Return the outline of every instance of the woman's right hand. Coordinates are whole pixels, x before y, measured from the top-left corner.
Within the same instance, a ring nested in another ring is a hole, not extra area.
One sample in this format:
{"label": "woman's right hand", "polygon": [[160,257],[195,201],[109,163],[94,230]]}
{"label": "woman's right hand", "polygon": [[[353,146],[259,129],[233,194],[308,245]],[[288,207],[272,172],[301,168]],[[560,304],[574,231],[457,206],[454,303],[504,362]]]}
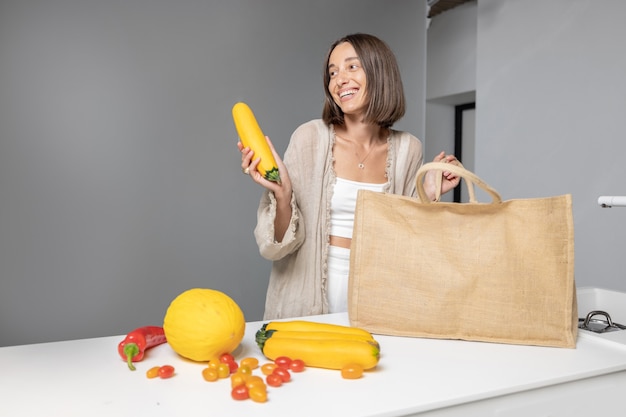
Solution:
{"label": "woman's right hand", "polygon": [[248,147],[244,147],[240,141],[237,145],[242,155],[241,169],[244,173],[248,173],[253,181],[272,192],[276,199],[276,216],[274,220],[274,241],[281,242],[289,226],[292,213],[291,203],[292,195],[292,186],[287,169],[279,155],[277,153],[270,139],[266,135],[266,138],[277,165],[279,171],[281,183],[266,180],[257,168],[261,158],[254,159],[254,152]]}
{"label": "woman's right hand", "polygon": [[291,201],[292,188],[287,169],[279,155],[277,153],[270,139],[266,135],[266,139],[276,162],[279,171],[281,183],[279,183],[265,179],[261,173],[257,169],[261,159],[259,158],[254,159],[254,152],[248,147],[244,147],[240,141],[236,144],[242,156],[241,166],[243,173],[247,172],[254,182],[273,192],[278,200]]}

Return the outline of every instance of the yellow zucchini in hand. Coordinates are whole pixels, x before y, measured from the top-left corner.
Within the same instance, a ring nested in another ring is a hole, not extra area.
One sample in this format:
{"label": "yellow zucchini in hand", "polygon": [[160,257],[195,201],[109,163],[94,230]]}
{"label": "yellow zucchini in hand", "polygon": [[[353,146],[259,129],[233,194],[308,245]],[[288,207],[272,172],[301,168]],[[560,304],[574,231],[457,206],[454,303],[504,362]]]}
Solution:
{"label": "yellow zucchini in hand", "polygon": [[237,102],[232,109],[232,114],[235,126],[242,144],[254,151],[254,158],[261,158],[257,169],[265,179],[276,182],[280,184],[280,177],[277,164],[264,135],[253,113],[248,105],[242,102]]}
{"label": "yellow zucchini in hand", "polygon": [[298,331],[311,332],[327,332],[351,334],[372,338],[372,334],[363,329],[355,327],[324,323],[302,320],[292,320],[290,321],[272,321],[267,323],[262,326],[262,330]]}
{"label": "yellow zucchini in hand", "polygon": [[339,339],[322,339],[318,340],[275,338],[270,336],[262,345],[261,350],[266,357],[273,360],[280,356],[285,356],[295,359],[303,360],[306,366],[339,370],[350,364],[359,364],[365,369],[370,369],[375,367],[379,361],[380,349],[374,341]]}

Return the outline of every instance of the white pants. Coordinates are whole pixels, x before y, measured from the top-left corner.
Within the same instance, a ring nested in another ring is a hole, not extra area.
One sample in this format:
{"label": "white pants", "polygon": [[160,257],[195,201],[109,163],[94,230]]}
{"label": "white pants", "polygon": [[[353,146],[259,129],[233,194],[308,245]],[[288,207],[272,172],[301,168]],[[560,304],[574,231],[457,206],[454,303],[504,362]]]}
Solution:
{"label": "white pants", "polygon": [[349,269],[350,253],[350,249],[333,246],[329,246],[328,259],[327,263],[328,267],[328,282],[327,289],[329,309],[330,313],[347,312],[348,284]]}

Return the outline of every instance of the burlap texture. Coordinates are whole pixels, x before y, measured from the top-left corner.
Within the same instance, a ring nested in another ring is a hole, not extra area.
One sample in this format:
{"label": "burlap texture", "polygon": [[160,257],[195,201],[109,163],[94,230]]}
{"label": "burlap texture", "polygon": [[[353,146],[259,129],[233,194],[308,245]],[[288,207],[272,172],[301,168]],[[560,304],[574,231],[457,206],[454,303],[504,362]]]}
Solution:
{"label": "burlap texture", "polygon": [[468,170],[431,162],[421,167],[417,180],[420,194],[424,193],[420,182],[428,169],[452,169],[471,185],[475,183],[488,192],[495,200],[489,203],[423,203],[413,198],[361,190],[358,195],[351,252],[348,307],[351,324],[379,334],[574,348],[576,343],[578,319],[574,275],[574,237],[571,195],[544,198],[522,199],[502,201],[498,193]]}

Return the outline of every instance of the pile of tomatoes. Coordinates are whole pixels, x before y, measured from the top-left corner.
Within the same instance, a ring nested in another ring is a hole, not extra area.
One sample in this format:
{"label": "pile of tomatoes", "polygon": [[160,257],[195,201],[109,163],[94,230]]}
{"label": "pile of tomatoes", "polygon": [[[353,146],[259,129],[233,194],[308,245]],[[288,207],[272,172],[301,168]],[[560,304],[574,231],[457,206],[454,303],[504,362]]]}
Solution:
{"label": "pile of tomatoes", "polygon": [[[230,378],[232,399],[243,400],[250,399],[256,402],[267,402],[267,386],[278,387],[291,380],[291,372],[303,372],[306,367],[304,362],[299,359],[292,359],[285,356],[279,357],[272,362],[268,362],[260,366],[258,359],[253,357],[246,357],[238,363],[232,355],[224,352],[220,357],[209,361],[207,367],[203,369],[202,374],[206,381],[212,382],[222,379]],[[255,372],[258,368],[262,376]]]}
{"label": "pile of tomatoes", "polygon": [[[291,373],[303,372],[307,367],[301,359],[292,359],[286,356],[277,357],[274,361],[260,365],[259,360],[254,357],[247,357],[238,362],[231,353],[225,353],[207,362],[209,363],[202,371],[202,376],[206,381],[211,382],[229,378],[231,385],[231,397],[236,400],[243,400],[250,399],[255,402],[267,402],[267,387],[279,387],[291,380]],[[166,379],[172,377],[175,373],[175,368],[169,365],[151,367],[145,375],[149,378],[161,378]],[[353,364],[342,367],[341,376],[346,379],[359,379],[363,374],[362,366]],[[257,374],[259,369],[261,375]]]}

